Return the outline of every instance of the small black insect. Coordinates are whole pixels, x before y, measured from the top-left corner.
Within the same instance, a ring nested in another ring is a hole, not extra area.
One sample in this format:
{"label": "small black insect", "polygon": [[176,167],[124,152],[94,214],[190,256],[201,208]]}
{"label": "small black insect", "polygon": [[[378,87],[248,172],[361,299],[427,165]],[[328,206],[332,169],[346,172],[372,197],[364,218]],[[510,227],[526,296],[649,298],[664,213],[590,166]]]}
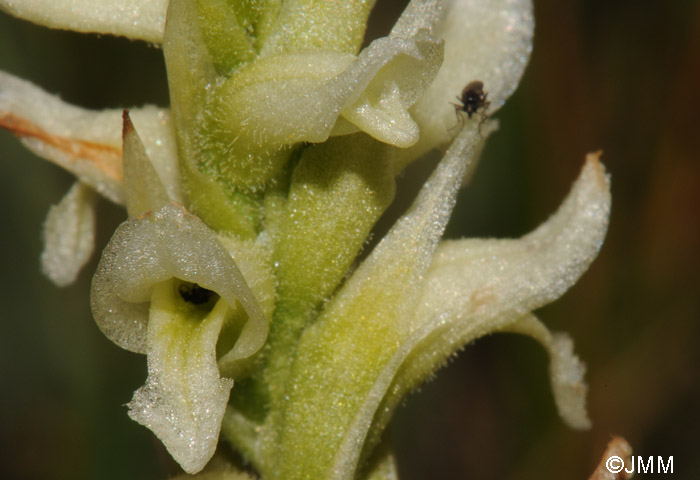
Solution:
{"label": "small black insect", "polygon": [[196,284],[183,283],[178,288],[179,293],[183,300],[184,300],[195,305],[200,305],[208,302],[214,293],[213,291],[204,288]]}
{"label": "small black insect", "polygon": [[[458,121],[458,125],[462,125],[464,120],[460,115],[460,111],[466,113],[469,119],[480,109],[487,110],[491,102],[486,100],[488,94],[483,91],[483,81],[475,80],[465,86],[461,94],[457,99],[461,103],[457,104],[453,103]],[[479,128],[488,116],[482,112]]]}
{"label": "small black insect", "polygon": [[469,119],[481,108],[487,109],[490,104],[486,99],[488,94],[483,91],[483,82],[477,80],[471,82],[465,86],[461,94],[461,97],[456,97],[461,104],[454,104],[456,111],[462,111],[466,113]]}

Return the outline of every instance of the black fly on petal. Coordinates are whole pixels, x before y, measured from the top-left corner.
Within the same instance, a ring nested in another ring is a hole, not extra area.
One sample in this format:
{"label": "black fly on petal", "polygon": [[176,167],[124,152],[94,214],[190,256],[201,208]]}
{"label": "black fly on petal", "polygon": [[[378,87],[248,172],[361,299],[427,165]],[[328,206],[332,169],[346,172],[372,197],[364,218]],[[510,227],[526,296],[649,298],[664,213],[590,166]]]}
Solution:
{"label": "black fly on petal", "polygon": [[462,91],[461,96],[456,97],[459,103],[451,103],[455,108],[455,112],[460,126],[464,121],[459,112],[463,112],[467,114],[468,119],[472,119],[470,118],[482,108],[480,127],[487,117],[485,110],[489,108],[490,102],[486,100],[488,93],[483,91],[483,81],[476,80],[467,84]]}
{"label": "black fly on petal", "polygon": [[465,112],[469,119],[481,108],[487,108],[491,104],[485,100],[488,94],[483,91],[483,82],[477,80],[472,82],[465,86],[460,97],[456,98],[462,103],[459,105],[455,104],[456,110]]}

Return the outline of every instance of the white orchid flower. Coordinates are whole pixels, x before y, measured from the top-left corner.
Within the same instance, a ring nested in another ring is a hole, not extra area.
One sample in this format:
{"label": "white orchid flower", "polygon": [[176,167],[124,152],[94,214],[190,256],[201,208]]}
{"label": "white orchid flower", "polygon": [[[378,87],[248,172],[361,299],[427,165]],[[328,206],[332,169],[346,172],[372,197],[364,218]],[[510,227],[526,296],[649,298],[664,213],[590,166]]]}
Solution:
{"label": "white orchid flower", "polygon": [[[219,371],[232,377],[240,364],[259,350],[265,342],[274,293],[270,273],[243,260],[248,278],[269,279],[262,288],[251,290],[236,262],[240,253],[233,252],[241,246],[234,241],[224,242],[198,218],[179,205],[171,202],[127,113],[125,113],[123,149],[126,204],[130,218],[119,227],[104,251],[92,284],[92,310],[99,327],[113,341],[127,350],[148,354],[148,382],[136,392],[130,406],[130,417],[154,431],[186,472],[200,471],[214,453],[218,439],[218,433],[233,382],[228,378],[220,378]],[[224,323],[241,331],[222,354],[217,357],[217,345]],[[267,307],[264,313],[257,299],[262,300]],[[238,326],[242,312],[247,318]]]}
{"label": "white orchid flower", "polygon": [[[119,35],[163,44],[173,109],[133,108],[121,132],[120,111],[90,112],[67,104],[23,80],[0,72],[0,125],[16,133],[31,150],[74,173],[79,181],[46,220],[44,271],[58,284],[71,283],[93,249],[93,190],[126,207],[129,214],[106,248],[93,281],[92,308],[100,329],[119,346],[148,356],[148,378],[129,404],[131,417],[154,432],[187,473],[198,473],[214,454],[220,435],[231,443],[264,479],[397,479],[391,449],[380,439],[397,403],[464,345],[490,332],[513,331],[535,337],[550,354],[552,385],[559,414],[573,428],[586,428],[584,368],[566,335],[552,334],[531,312],[559,297],[580,277],[597,254],[606,231],[610,205],[609,182],[597,154],[590,155],[567,200],[545,224],[519,240],[440,240],[460,186],[472,171],[484,140],[497,126],[485,117],[494,114],[516,87],[530,56],[534,24],[530,0],[412,0],[389,34],[360,49],[372,1],[273,0],[262,4],[222,0],[94,1],[0,0],[0,9],[50,27]],[[452,144],[413,205],[354,273],[351,269],[372,228],[393,199],[396,175],[418,155]],[[473,120],[455,117],[454,99],[472,80],[481,82],[489,98]],[[225,478],[230,470],[206,478]]]}

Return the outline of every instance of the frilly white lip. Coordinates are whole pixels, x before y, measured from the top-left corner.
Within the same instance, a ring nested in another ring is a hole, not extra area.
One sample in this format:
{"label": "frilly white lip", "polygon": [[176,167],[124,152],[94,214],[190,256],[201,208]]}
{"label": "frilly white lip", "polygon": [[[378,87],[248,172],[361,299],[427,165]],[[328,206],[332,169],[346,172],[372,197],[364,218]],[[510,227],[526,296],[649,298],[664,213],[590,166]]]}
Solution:
{"label": "frilly white lip", "polygon": [[163,282],[156,285],[152,296],[148,329],[148,377],[145,385],[138,389],[129,405],[129,416],[155,433],[175,459],[187,473],[199,472],[214,454],[218,440],[221,422],[234,381],[220,376],[216,360],[216,345],[229,305],[221,299],[204,317],[198,317],[189,312],[180,312],[174,307],[180,300],[180,292],[174,289],[173,282]]}

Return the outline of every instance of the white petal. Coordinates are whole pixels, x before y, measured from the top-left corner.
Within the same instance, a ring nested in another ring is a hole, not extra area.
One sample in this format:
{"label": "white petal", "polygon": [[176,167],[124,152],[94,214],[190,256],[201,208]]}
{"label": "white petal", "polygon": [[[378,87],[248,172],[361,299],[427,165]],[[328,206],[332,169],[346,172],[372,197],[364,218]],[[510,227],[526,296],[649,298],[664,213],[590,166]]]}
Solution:
{"label": "white petal", "polygon": [[89,259],[94,249],[95,223],[95,196],[93,191],[79,182],[76,182],[58,205],[52,206],[49,211],[44,227],[44,249],[41,255],[41,264],[43,273],[58,286],[67,286],[74,282],[80,270]]}
{"label": "white petal", "polygon": [[169,0],[0,0],[0,9],[18,17],[52,28],[66,29],[84,32],[111,34],[158,43],[162,41],[167,6]]}
{"label": "white petal", "polygon": [[124,349],[146,354],[148,312],[153,286],[170,278],[179,278],[215,292],[231,306],[241,303],[249,317],[229,355],[236,359],[249,357],[261,348],[267,336],[267,322],[257,302],[232,258],[214,233],[197,217],[176,205],[168,205],[156,213],[148,213],[139,218],[130,218],[119,226],[104,251],[92,284],[91,305],[96,322],[105,335]]}
{"label": "white petal", "polygon": [[[0,71],[0,125],[17,135],[28,148],[38,155],[66,169],[102,195],[119,204],[124,204],[122,161],[122,109],[92,111],[67,104],[58,97],[47,93],[31,83]],[[142,139],[149,157],[152,161],[171,198],[182,201],[183,196],[178,172],[176,146],[168,111],[151,106],[130,110],[131,117]]]}
{"label": "white petal", "polygon": [[445,55],[443,64],[434,81],[412,110],[414,118],[421,128],[421,139],[419,145],[414,147],[417,155],[450,140],[450,129],[456,124],[453,104],[469,82],[476,80],[482,81],[490,103],[487,113],[494,113],[505,101],[516,88],[527,64],[532,47],[534,24],[531,0],[450,0],[445,2],[440,21],[433,33],[445,40]]}
{"label": "white petal", "polygon": [[556,405],[559,413],[563,420],[571,427],[577,429],[589,429],[591,425],[586,409],[586,402],[587,386],[583,379],[585,372],[585,366],[573,352],[573,342],[567,334],[553,334],[533,315],[527,315],[508,327],[506,331],[527,335],[538,341],[547,351],[550,357],[550,377]]}
{"label": "white petal", "polygon": [[156,286],[153,293],[148,329],[148,378],[146,384],[137,390],[129,406],[130,417],[154,432],[185,471],[192,474],[200,471],[214,454],[218,440],[221,423],[234,381],[220,378],[216,360],[216,345],[225,314],[230,307],[222,299],[205,318],[193,318],[172,305],[177,304],[179,295],[173,282],[165,281]]}

